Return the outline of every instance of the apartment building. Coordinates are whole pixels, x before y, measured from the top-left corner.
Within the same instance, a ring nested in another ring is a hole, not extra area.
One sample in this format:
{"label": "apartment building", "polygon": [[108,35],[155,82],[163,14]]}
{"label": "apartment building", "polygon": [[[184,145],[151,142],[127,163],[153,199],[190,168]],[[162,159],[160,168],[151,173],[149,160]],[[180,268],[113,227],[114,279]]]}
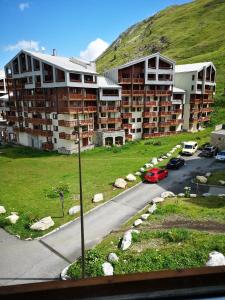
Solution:
{"label": "apartment building", "polygon": [[130,62],[105,72],[104,75],[118,84],[122,87],[122,98],[121,109],[122,127],[125,131],[126,141],[144,138],[149,138],[157,136],[174,134],[175,133],[182,130],[183,119],[182,118],[183,111],[184,91],[180,90],[175,92],[177,100],[173,102],[173,89],[175,69],[175,62],[157,53]]}
{"label": "apartment building", "polygon": [[6,132],[6,114],[9,109],[8,93],[7,92],[6,85],[5,72],[2,70],[0,70],[0,142],[6,138],[3,138],[7,135]]}
{"label": "apartment building", "polygon": [[[117,128],[117,124],[119,120],[116,116],[116,112],[110,111],[110,106],[116,105],[121,99],[120,87],[102,78],[98,78],[94,63],[80,60],[73,58],[69,58],[21,50],[5,67],[6,77],[12,81],[12,85],[10,88],[9,101],[10,111],[7,118],[9,122],[13,122],[14,137],[19,144],[47,150],[57,150],[63,153],[72,153],[77,151],[78,125],[78,121],[80,126],[80,133],[82,150],[89,149],[94,147],[94,132],[101,129],[105,132],[109,129],[110,133]],[[98,106],[97,100],[100,96],[102,107]],[[112,120],[105,121],[110,116]],[[105,144],[105,142],[99,141],[99,144]],[[98,111],[100,115],[98,119]],[[100,122],[101,126],[97,126]]]}
{"label": "apartment building", "polygon": [[175,70],[175,86],[182,89],[186,90],[186,100],[184,104],[184,129],[190,131],[194,131],[198,130],[207,125],[210,120],[211,114],[213,110],[212,106],[214,102],[214,98],[216,85],[216,69],[212,62],[205,62],[201,63],[190,64],[180,65],[176,65]]}

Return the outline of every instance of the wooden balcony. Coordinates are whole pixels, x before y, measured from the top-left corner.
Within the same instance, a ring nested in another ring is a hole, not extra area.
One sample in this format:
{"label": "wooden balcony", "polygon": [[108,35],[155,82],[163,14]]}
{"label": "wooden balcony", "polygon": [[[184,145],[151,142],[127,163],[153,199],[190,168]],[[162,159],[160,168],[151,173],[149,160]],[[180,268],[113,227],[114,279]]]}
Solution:
{"label": "wooden balcony", "polygon": [[198,108],[194,108],[190,109],[190,112],[193,113],[199,113],[200,111],[200,109]]}
{"label": "wooden balcony", "polygon": [[210,89],[205,89],[205,92],[203,93],[208,94],[213,94],[214,92],[214,90]]}
{"label": "wooden balcony", "polygon": [[167,106],[172,106],[172,102],[170,101],[159,101],[159,105],[160,107],[164,106],[169,107]]}
{"label": "wooden balcony", "polygon": [[131,105],[129,101],[122,101],[121,103],[123,107],[130,107]]}
{"label": "wooden balcony", "polygon": [[83,99],[83,95],[82,94],[70,93],[68,95],[68,100],[82,100]]}
{"label": "wooden balcony", "polygon": [[42,107],[38,106],[40,107],[28,107],[28,112],[45,112],[49,113],[55,110],[54,109],[53,107]]}
{"label": "wooden balcony", "polygon": [[200,111],[205,112],[213,112],[213,109],[211,108],[202,108],[202,110]]}
{"label": "wooden balcony", "polygon": [[155,96],[171,96],[172,95],[172,91],[167,91],[155,90]]}
{"label": "wooden balcony", "polygon": [[172,111],[159,111],[158,115],[161,116],[168,116],[172,114]]}
{"label": "wooden balcony", "polygon": [[25,131],[26,133],[31,134],[37,136],[38,136],[41,135],[39,136],[51,137],[53,136],[53,132],[49,130],[45,130],[37,129],[26,128]]}
{"label": "wooden balcony", "polygon": [[123,119],[133,118],[132,117],[132,113],[122,113],[121,115]]}
{"label": "wooden balcony", "polygon": [[132,124],[124,124],[126,123],[122,124],[122,128],[125,129],[132,129]]}
{"label": "wooden balcony", "polygon": [[133,83],[136,84],[136,83],[139,84],[144,84],[145,80],[144,78],[133,78]]}
{"label": "wooden balcony", "polygon": [[190,102],[192,104],[198,104],[202,103],[202,99],[194,98],[196,99],[191,99]]}
{"label": "wooden balcony", "polygon": [[173,119],[175,120],[170,120],[163,122],[159,122],[159,127],[165,127],[169,126],[178,125],[183,123],[183,120],[181,119]]}
{"label": "wooden balcony", "polygon": [[132,134],[125,134],[125,137],[126,141],[132,141]]}
{"label": "wooden balcony", "polygon": [[118,106],[100,106],[100,111],[103,112],[119,112],[120,110]]}
{"label": "wooden balcony", "polygon": [[84,98],[82,99],[87,100],[96,100],[97,98],[97,96],[92,94],[88,94],[84,95]]}
{"label": "wooden balcony", "polygon": [[34,100],[45,101],[47,97],[47,95],[41,94],[35,94],[33,95],[24,95],[23,98],[25,100],[36,101]]}
{"label": "wooden balcony", "polygon": [[102,124],[112,124],[121,123],[122,119],[121,121],[121,118],[99,118],[99,123]]}
{"label": "wooden balcony", "polygon": [[146,107],[158,106],[157,105],[158,102],[154,101],[146,101],[145,104]]}
{"label": "wooden balcony", "polygon": [[205,103],[209,104],[214,103],[214,100],[212,99],[203,99],[203,103],[204,103],[207,104]]}
{"label": "wooden balcony", "polygon": [[145,95],[145,91],[143,90],[133,90],[133,95],[138,96],[144,96]]}
{"label": "wooden balcony", "polygon": [[131,90],[122,90],[122,95],[125,96],[130,96],[131,94]]}
{"label": "wooden balcony", "polygon": [[143,123],[143,128],[152,128],[157,127],[157,123],[155,122],[149,122],[151,123],[147,122],[149,123],[145,122],[147,123]]}
{"label": "wooden balcony", "polygon": [[119,83],[122,84],[131,84],[131,78],[124,78],[120,77],[119,79]]}
{"label": "wooden balcony", "polygon": [[146,90],[146,96],[154,96],[155,94],[155,90]]}
{"label": "wooden balcony", "polygon": [[158,112],[143,112],[142,115],[144,117],[157,117],[158,116]]}
{"label": "wooden balcony", "polygon": [[97,112],[97,107],[95,106],[85,106],[87,107],[83,107],[83,112],[86,113],[92,113]]}
{"label": "wooden balcony", "polygon": [[37,125],[39,124],[52,125],[52,120],[50,119],[32,118],[26,118],[25,120],[29,123],[31,123]]}
{"label": "wooden balcony", "polygon": [[[74,128],[72,127],[78,126],[78,120],[71,121],[63,120],[59,120],[58,123],[59,126],[65,127],[69,127]],[[79,120],[80,126],[85,126],[93,124],[93,119],[89,119],[85,120]]]}
{"label": "wooden balcony", "polygon": [[172,114],[181,114],[182,113],[182,109],[176,109],[172,111]]}
{"label": "wooden balcony", "polygon": [[[59,138],[61,139],[70,140],[72,141],[77,140],[78,137],[77,134],[68,134],[64,132],[60,132],[59,134]],[[80,132],[80,137],[83,138],[92,137],[94,133],[94,131],[83,131],[85,132]]]}
{"label": "wooden balcony", "polygon": [[14,128],[13,126],[13,131],[16,132],[25,132],[25,127],[19,126],[21,127],[16,126]]}
{"label": "wooden balcony", "polygon": [[54,150],[53,149],[54,147],[52,143],[50,142],[45,142],[47,143],[42,143],[42,149],[48,151]]}
{"label": "wooden balcony", "polygon": [[144,107],[144,103],[143,102],[133,101],[131,103],[132,108],[133,107]]}
{"label": "wooden balcony", "polygon": [[80,113],[81,114],[88,113],[92,113],[97,112],[97,108],[96,106],[78,107],[71,106],[69,107],[59,107],[59,112],[62,113],[67,113],[76,114]]}
{"label": "wooden balcony", "polygon": [[23,117],[21,116],[7,116],[7,120],[9,121],[16,122],[23,121]]}

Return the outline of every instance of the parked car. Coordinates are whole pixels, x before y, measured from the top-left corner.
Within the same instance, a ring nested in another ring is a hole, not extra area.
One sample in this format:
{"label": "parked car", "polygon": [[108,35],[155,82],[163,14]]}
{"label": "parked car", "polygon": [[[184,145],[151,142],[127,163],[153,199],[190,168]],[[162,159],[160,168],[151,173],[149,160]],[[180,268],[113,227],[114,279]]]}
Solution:
{"label": "parked car", "polygon": [[184,166],[185,162],[186,161],[182,158],[171,158],[167,165],[167,169],[178,169],[183,166]]}
{"label": "parked car", "polygon": [[219,161],[224,161],[225,163],[225,150],[223,150],[219,152],[215,157],[216,160]]}
{"label": "parked car", "polygon": [[157,183],[158,181],[163,179],[168,176],[168,170],[164,169],[154,168],[153,169],[147,170],[147,171],[144,176],[144,179],[149,182],[152,183]]}
{"label": "parked car", "polygon": [[208,145],[206,146],[205,146],[200,154],[201,156],[206,157],[212,157],[216,155],[218,150],[217,151],[217,147],[209,145]]}
{"label": "parked car", "polygon": [[197,151],[198,147],[198,143],[194,141],[187,141],[189,142],[184,142],[183,145],[182,154],[185,155],[192,155]]}

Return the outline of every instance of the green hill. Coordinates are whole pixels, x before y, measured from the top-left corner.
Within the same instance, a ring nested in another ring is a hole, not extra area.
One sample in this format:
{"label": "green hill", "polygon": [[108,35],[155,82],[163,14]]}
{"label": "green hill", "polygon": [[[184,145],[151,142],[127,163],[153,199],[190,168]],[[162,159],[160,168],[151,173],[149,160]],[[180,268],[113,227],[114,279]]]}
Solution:
{"label": "green hill", "polygon": [[186,4],[173,6],[161,11],[153,16],[138,23],[132,26],[120,35],[110,46],[97,60],[97,68],[100,73],[105,70],[128,61],[132,59],[144,56],[158,51],[167,56],[173,59],[178,63],[188,63],[206,61],[211,61],[216,65],[217,71],[217,95],[221,100],[217,102],[225,106],[225,102],[223,97],[221,97],[225,84],[225,18],[225,0],[197,0]]}

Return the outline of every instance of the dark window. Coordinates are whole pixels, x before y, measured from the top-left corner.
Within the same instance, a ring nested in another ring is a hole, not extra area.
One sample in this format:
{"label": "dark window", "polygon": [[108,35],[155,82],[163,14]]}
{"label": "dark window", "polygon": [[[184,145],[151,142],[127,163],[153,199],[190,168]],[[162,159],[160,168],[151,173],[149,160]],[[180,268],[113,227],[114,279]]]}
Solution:
{"label": "dark window", "polygon": [[55,137],[54,139],[54,143],[57,143],[57,139]]}
{"label": "dark window", "polygon": [[137,118],[137,122],[141,122],[141,118]]}
{"label": "dark window", "polygon": [[56,82],[65,82],[65,72],[61,70],[56,68],[55,71],[56,78]]}
{"label": "dark window", "polygon": [[131,121],[133,124],[135,122],[135,118],[132,118]]}
{"label": "dark window", "polygon": [[33,65],[34,71],[39,71],[40,69],[40,64],[39,60],[35,59],[33,59]]}
{"label": "dark window", "polygon": [[192,79],[194,82],[195,78],[195,75],[192,75]]}
{"label": "dark window", "polygon": [[43,81],[46,82],[53,82],[53,67],[51,65],[43,63]]}
{"label": "dark window", "polygon": [[14,74],[18,74],[19,73],[19,69],[18,58],[17,58],[13,61],[12,66],[13,64],[13,72]]}
{"label": "dark window", "polygon": [[72,82],[81,82],[82,81],[81,78],[81,74],[75,73],[69,73],[71,83]]}
{"label": "dark window", "polygon": [[53,119],[58,119],[57,114],[53,114]]}
{"label": "dark window", "polygon": [[31,60],[31,56],[27,55],[27,56],[28,70],[26,71],[31,72],[32,70],[32,65]]}

